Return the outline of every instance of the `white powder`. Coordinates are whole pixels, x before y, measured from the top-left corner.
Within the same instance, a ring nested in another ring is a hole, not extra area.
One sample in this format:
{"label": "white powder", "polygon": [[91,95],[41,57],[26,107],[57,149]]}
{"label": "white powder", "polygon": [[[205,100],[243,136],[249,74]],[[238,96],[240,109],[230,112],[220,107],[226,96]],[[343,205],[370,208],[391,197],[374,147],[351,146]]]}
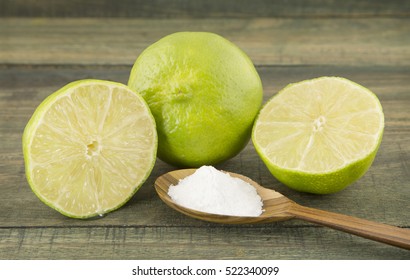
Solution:
{"label": "white powder", "polygon": [[236,216],[259,216],[262,212],[262,202],[260,197],[253,186],[241,179],[233,177],[226,173],[219,171],[211,166],[202,166],[193,174],[181,180],[177,185],[169,187],[168,195],[178,204],[185,207],[204,212],[218,214]]}

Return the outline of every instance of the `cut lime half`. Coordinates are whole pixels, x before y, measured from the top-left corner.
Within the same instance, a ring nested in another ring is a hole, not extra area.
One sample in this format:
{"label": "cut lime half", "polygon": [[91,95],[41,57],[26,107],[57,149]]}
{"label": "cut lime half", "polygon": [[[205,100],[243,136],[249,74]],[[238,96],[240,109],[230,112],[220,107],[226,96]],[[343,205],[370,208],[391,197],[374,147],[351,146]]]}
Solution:
{"label": "cut lime half", "polygon": [[254,125],[252,138],[256,149],[263,161],[274,176],[288,186],[299,191],[322,194],[337,192],[358,179],[366,172],[372,163],[381,142],[384,126],[384,117],[381,105],[377,97],[369,90],[347,79],[335,77],[323,77],[289,85],[268,101],[261,111]]}
{"label": "cut lime half", "polygon": [[27,179],[34,193],[46,204],[67,216],[77,218],[86,218],[103,214],[119,208],[132,197],[149,175],[155,163],[157,147],[157,137],[154,119],[144,99],[123,84],[98,80],[81,80],[67,85],[45,99],[38,107],[25,128],[23,139],[23,149]]}

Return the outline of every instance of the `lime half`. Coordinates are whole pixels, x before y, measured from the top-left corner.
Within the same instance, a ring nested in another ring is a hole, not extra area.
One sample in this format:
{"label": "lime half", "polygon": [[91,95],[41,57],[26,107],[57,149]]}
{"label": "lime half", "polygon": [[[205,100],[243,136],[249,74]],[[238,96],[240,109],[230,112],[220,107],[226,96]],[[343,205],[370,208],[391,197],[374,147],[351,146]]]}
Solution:
{"label": "lime half", "polygon": [[299,191],[321,194],[333,193],[341,190],[358,179],[368,170],[374,159],[381,141],[384,127],[384,117],[381,105],[377,97],[369,90],[347,79],[335,77],[324,77],[289,85],[272,98],[262,109],[254,125],[252,138],[255,147],[261,158],[274,176],[289,187]]}
{"label": "lime half", "polygon": [[36,110],[25,129],[23,139],[23,149],[27,179],[34,193],[46,204],[67,216],[77,218],[85,218],[103,214],[118,208],[132,197],[149,175],[155,163],[157,147],[157,138],[155,122],[145,101],[137,94],[124,85],[112,82],[97,80],[81,80],[67,85],[44,100]]}

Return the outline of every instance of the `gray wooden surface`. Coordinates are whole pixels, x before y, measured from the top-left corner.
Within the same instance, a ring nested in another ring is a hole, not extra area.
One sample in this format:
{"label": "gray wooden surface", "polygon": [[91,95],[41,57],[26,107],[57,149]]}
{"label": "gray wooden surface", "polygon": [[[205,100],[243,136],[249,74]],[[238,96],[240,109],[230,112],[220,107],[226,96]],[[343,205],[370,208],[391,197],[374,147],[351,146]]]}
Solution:
{"label": "gray wooden surface", "polygon": [[158,160],[150,177],[140,190],[124,207],[100,219],[84,220],[69,219],[41,203],[31,191],[25,179],[21,142],[24,127],[31,115],[44,98],[62,86],[74,80],[88,78],[106,79],[126,83],[132,64],[143,49],[163,36],[176,31],[190,30],[215,32],[229,39],[250,55],[262,79],[265,101],[289,83],[326,75],[342,76],[358,82],[375,92],[382,103],[386,120],[385,134],[376,160],[365,176],[344,191],[333,195],[321,196],[300,193],[290,190],[272,177],[257,155],[251,143],[236,157],[216,167],[246,175],[265,186],[276,190],[303,205],[355,216],[406,228],[410,227],[410,38],[409,1],[319,1],[239,1],[191,1],[197,4],[186,1],[88,1],[89,5],[81,6],[82,1],[61,2],[48,0],[28,1],[8,1],[0,1],[0,140],[0,259],[363,259],[410,259],[410,252],[318,226],[295,220],[271,224],[247,226],[228,226],[203,222],[186,217],[170,209],[160,201],[153,188],[154,178],[175,168]]}

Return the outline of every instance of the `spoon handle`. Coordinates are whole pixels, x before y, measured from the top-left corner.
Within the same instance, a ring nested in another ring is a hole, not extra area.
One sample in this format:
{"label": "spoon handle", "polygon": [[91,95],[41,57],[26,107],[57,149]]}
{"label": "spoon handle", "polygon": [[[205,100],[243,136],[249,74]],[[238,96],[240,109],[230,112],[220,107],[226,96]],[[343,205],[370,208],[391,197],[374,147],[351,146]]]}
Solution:
{"label": "spoon handle", "polygon": [[325,226],[376,241],[388,244],[409,250],[410,250],[410,230],[375,222],[370,221],[358,218],[336,213],[321,210],[307,207],[296,204],[293,204],[288,213],[292,215],[296,218]]}

